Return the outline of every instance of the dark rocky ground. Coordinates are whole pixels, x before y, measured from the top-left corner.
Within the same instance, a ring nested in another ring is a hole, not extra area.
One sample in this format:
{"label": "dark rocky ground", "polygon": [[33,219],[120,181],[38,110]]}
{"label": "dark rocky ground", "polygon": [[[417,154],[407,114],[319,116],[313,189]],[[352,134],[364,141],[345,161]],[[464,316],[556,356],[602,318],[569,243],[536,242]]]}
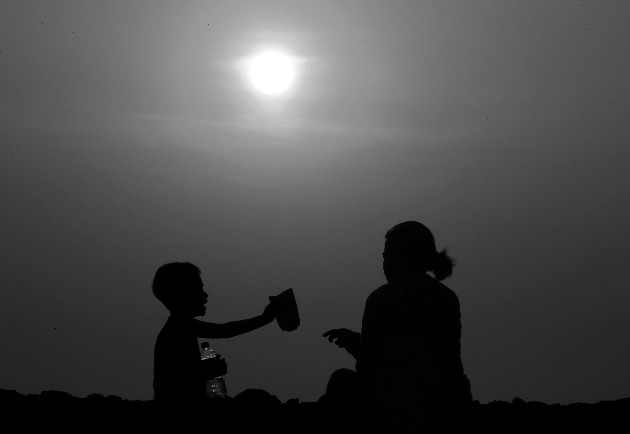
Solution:
{"label": "dark rocky ground", "polygon": [[3,428],[12,427],[9,432],[30,432],[36,428],[64,432],[90,431],[107,432],[194,432],[230,433],[251,432],[296,433],[350,433],[369,432],[388,433],[407,432],[430,433],[587,433],[630,432],[630,398],[593,404],[576,403],[567,405],[527,402],[515,397],[512,402],[496,401],[486,404],[475,403],[467,414],[451,415],[429,424],[421,421],[405,424],[374,420],[366,410],[359,409],[353,414],[351,402],[347,406],[333,407],[323,399],[318,402],[300,402],[294,399],[283,403],[275,397],[262,390],[249,389],[234,397],[221,400],[211,400],[198,406],[164,407],[152,401],[133,401],[114,396],[90,395],[82,399],[61,391],[46,391],[36,395],[25,395],[9,390],[0,390],[0,412]]}

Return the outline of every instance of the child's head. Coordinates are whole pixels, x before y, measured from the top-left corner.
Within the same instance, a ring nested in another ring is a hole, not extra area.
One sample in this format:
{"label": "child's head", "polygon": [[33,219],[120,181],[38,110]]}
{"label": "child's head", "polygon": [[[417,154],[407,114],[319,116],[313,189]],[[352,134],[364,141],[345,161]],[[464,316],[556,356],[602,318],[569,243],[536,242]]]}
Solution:
{"label": "child's head", "polygon": [[153,293],[166,307],[171,313],[175,313],[193,317],[205,315],[206,307],[205,307],[208,297],[207,293],[203,289],[203,282],[200,276],[201,273],[198,267],[188,262],[176,262],[163,265],[156,271],[153,281],[152,287]]}

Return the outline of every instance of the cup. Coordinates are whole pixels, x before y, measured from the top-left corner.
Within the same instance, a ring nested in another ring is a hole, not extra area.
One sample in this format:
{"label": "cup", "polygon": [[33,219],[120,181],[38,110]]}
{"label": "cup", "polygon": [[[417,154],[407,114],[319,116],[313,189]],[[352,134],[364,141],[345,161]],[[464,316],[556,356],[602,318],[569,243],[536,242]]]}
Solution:
{"label": "cup", "polygon": [[270,296],[269,299],[275,314],[278,325],[284,331],[293,331],[297,329],[300,324],[300,319],[297,305],[292,288],[290,288],[275,296]]}

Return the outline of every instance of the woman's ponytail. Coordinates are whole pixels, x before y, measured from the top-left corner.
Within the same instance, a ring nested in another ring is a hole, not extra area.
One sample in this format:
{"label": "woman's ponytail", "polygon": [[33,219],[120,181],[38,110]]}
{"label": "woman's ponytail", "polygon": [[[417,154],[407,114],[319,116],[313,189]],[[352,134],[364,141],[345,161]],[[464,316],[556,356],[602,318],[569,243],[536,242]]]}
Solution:
{"label": "woman's ponytail", "polygon": [[436,251],[433,262],[433,266],[432,270],[435,276],[436,280],[440,281],[445,279],[451,276],[455,263],[455,262],[451,256],[448,253],[446,248],[439,252]]}

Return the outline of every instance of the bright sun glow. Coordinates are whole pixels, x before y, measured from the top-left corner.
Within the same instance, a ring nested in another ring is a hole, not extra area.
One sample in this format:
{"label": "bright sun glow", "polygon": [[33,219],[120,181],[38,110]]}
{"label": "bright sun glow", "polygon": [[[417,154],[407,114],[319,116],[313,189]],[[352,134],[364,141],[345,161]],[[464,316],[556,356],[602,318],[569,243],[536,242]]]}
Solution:
{"label": "bright sun glow", "polygon": [[264,94],[271,95],[276,95],[281,94],[289,89],[293,82],[295,74],[294,64],[291,58],[281,53],[272,51],[259,54],[251,59],[247,72],[248,77],[251,83],[256,90]]}

